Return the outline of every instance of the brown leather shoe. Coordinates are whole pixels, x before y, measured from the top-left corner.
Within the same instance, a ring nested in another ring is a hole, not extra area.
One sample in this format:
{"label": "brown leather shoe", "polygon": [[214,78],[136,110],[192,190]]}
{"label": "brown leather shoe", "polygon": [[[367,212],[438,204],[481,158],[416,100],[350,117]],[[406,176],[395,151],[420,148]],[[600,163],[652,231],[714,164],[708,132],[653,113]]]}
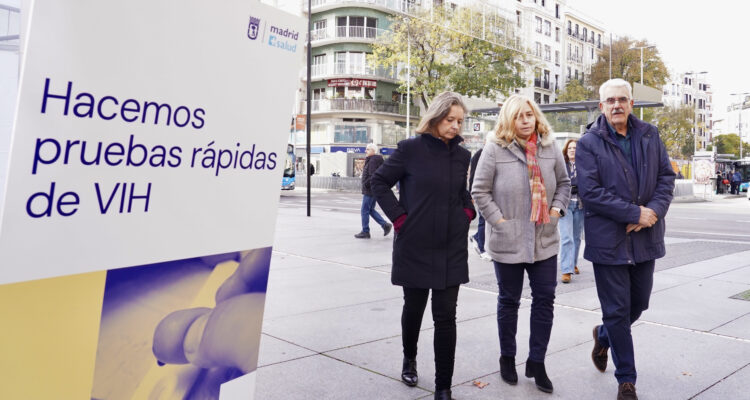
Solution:
{"label": "brown leather shoe", "polygon": [[624,382],[618,386],[618,391],[617,400],[639,400],[636,393],[636,389],[634,384],[629,382]]}
{"label": "brown leather shoe", "polygon": [[571,274],[569,273],[564,273],[563,275],[562,273],[561,282],[564,283],[570,283],[571,279]]}
{"label": "brown leather shoe", "polygon": [[607,354],[609,347],[601,346],[598,340],[598,326],[595,326],[593,330],[594,347],[592,353],[592,360],[596,368],[601,372],[605,372],[606,370],[608,359],[608,354]]}
{"label": "brown leather shoe", "polygon": [[580,271],[578,267],[576,265],[574,268],[574,273],[576,274],[580,274]]}

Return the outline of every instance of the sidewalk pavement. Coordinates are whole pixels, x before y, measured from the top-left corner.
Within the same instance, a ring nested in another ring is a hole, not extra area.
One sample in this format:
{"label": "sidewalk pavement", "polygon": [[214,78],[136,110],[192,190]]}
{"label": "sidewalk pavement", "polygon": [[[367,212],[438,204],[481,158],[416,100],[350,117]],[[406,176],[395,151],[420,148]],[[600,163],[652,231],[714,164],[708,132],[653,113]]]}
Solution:
{"label": "sidewalk pavement", "polygon": [[[256,384],[256,399],[432,399],[434,388],[433,338],[432,317],[428,306],[423,320],[418,359],[419,387],[409,388],[400,381],[402,353],[400,330],[402,290],[390,283],[392,236],[382,237],[375,223],[372,240],[355,240],[352,235],[360,230],[359,214],[313,210],[313,217],[306,217],[304,208],[282,204],[279,210],[264,319]],[[667,257],[657,262],[650,308],[632,328],[639,376],[637,388],[640,400],[685,399],[750,399],[750,302],[729,297],[750,290],[750,245],[667,238]],[[590,262],[580,260],[581,273],[568,285],[558,283],[554,324],[546,361],[547,372],[555,387],[553,395],[542,393],[523,374],[528,347],[530,298],[527,285],[522,299],[517,336],[519,383],[512,387],[499,379],[499,347],[496,322],[496,288],[492,264],[481,260],[471,249],[469,258],[471,283],[461,287],[458,303],[457,348],[452,392],[455,399],[615,399],[617,387],[611,357],[606,373],[599,373],[589,357],[593,346],[591,328],[602,321]]]}

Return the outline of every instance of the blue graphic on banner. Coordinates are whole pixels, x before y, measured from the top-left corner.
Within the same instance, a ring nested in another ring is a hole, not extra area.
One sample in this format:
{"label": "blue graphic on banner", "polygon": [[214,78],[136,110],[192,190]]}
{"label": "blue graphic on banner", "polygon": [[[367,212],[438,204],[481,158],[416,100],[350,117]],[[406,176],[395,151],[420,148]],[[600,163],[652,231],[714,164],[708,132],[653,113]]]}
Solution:
{"label": "blue graphic on banner", "polygon": [[395,149],[391,148],[381,148],[380,151],[381,154],[384,155],[391,155],[394,153]]}
{"label": "blue graphic on banner", "polygon": [[[245,252],[234,252],[107,271],[92,394],[92,398],[110,398],[116,395],[123,398],[150,398],[165,387],[170,387],[170,398],[191,399],[218,399],[221,384],[256,370],[262,314],[266,292],[272,248],[267,247]],[[143,393],[144,381],[157,381],[147,389],[148,393]],[[163,367],[151,371],[157,364]]]}
{"label": "blue graphic on banner", "polygon": [[367,147],[345,146],[332,146],[331,145],[330,150],[331,153],[336,152],[357,153],[364,153],[366,148]]}

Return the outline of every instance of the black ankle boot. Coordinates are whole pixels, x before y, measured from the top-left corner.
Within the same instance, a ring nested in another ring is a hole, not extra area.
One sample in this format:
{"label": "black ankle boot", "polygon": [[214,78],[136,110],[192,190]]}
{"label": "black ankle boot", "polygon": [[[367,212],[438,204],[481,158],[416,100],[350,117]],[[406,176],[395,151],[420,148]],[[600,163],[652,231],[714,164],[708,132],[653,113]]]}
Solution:
{"label": "black ankle boot", "polygon": [[535,380],[536,387],[540,390],[547,393],[553,393],[553,386],[547,375],[544,363],[540,363],[529,360],[528,359],[526,363],[526,367],[525,376],[531,378],[532,376]]}
{"label": "black ankle boot", "polygon": [[416,359],[412,359],[404,358],[403,361],[402,372],[401,377],[403,382],[408,386],[412,387],[417,385],[418,381],[417,368],[417,364]]}
{"label": "black ankle boot", "polygon": [[515,358],[506,356],[501,356],[499,360],[500,366],[500,373],[502,380],[509,384],[513,385],[517,384],[518,376],[516,371]]}
{"label": "black ankle boot", "polygon": [[451,394],[452,396],[452,394],[450,389],[443,389],[439,390],[436,390],[434,398],[436,400],[452,400]]}

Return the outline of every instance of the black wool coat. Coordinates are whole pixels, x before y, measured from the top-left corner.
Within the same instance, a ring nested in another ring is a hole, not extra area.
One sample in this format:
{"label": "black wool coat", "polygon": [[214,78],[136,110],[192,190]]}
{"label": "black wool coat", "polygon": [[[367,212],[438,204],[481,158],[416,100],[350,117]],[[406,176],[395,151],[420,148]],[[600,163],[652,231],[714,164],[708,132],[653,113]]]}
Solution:
{"label": "black wool coat", "polygon": [[364,166],[362,171],[361,180],[361,189],[363,195],[372,196],[371,185],[371,179],[375,172],[384,162],[384,159],[381,155],[375,154],[371,156],[366,157]]}
{"label": "black wool coat", "polygon": [[[390,220],[394,221],[402,215],[408,214],[398,234],[394,235],[392,276],[392,284],[412,288],[444,289],[469,282],[467,241],[470,219],[463,209],[471,209],[476,215],[467,186],[467,174],[471,153],[458,145],[464,140],[459,136],[453,138],[448,144],[428,134],[421,134],[416,137],[399,142],[397,149],[376,172],[371,180],[371,189],[378,203]],[[400,198],[396,198],[390,187],[400,181]]]}

